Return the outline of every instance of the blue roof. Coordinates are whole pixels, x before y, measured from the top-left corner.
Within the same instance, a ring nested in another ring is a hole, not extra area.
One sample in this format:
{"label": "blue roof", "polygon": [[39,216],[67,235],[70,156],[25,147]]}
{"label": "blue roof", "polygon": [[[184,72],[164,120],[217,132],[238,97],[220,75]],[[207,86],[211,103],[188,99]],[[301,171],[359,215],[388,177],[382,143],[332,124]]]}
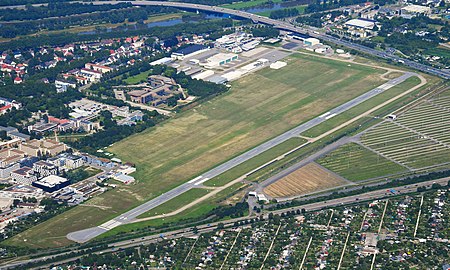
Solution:
{"label": "blue roof", "polygon": [[204,49],[207,48],[204,45],[196,44],[194,45],[193,45],[177,50],[175,53],[183,55],[187,55]]}

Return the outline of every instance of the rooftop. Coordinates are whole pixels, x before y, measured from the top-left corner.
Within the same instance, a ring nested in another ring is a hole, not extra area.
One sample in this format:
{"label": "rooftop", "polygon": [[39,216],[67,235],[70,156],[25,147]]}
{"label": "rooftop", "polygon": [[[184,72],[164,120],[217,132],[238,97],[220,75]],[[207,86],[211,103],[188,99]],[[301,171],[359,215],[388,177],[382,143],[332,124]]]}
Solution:
{"label": "rooftop", "polygon": [[37,184],[51,188],[56,186],[56,185],[69,181],[68,179],[54,175],[50,175],[40,180],[35,182]]}
{"label": "rooftop", "polygon": [[206,46],[198,44],[194,44],[184,48],[180,49],[175,52],[177,54],[183,55],[187,55],[193,53],[207,48]]}

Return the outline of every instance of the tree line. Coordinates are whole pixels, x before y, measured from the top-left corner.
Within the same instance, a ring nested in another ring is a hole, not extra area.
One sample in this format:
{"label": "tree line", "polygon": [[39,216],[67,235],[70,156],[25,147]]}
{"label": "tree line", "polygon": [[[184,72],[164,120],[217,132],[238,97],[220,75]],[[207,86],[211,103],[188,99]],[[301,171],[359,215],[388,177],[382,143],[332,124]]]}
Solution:
{"label": "tree line", "polygon": [[0,43],[0,51],[9,50],[13,50],[35,48],[45,46],[62,46],[70,43],[83,42],[98,41],[102,39],[121,38],[138,35],[156,36],[162,39],[166,39],[177,35],[186,34],[213,34],[217,31],[222,31],[223,28],[231,27],[233,23],[231,19],[222,19],[220,20],[204,21],[196,23],[185,23],[167,27],[157,27],[138,29],[129,29],[125,31],[116,31],[95,33],[90,35],[82,35],[71,33],[48,34],[44,34],[36,36],[28,36],[6,42]]}

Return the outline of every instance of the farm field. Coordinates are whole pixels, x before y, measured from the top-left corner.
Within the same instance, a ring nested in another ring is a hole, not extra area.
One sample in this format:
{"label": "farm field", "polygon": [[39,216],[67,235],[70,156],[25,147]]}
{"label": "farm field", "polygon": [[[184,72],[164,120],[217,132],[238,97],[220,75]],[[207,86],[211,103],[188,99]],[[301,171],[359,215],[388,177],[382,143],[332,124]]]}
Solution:
{"label": "farm field", "polygon": [[444,165],[450,163],[450,135],[448,132],[448,128],[450,120],[450,97],[446,96],[441,96],[426,101],[401,115],[394,121],[386,121],[369,130],[363,135],[361,139],[364,145],[398,162],[411,170],[415,170]]}
{"label": "farm field", "polygon": [[[136,184],[128,186],[124,189],[113,189],[89,201],[96,205],[92,218],[86,225],[99,224],[107,218],[111,218],[160,194],[245,151],[298,125],[383,83],[380,77],[384,70],[354,64],[349,67],[347,63],[308,55],[294,54],[285,59],[288,64],[284,69],[276,70],[266,68],[232,83],[232,87],[229,92],[202,104],[189,111],[184,112],[156,127],[130,137],[107,149],[121,159],[136,164],[137,172],[133,175],[137,180]],[[43,222],[43,226],[48,226],[50,234],[56,237],[63,237],[66,233],[80,229],[69,223],[64,227],[51,226],[59,217]],[[85,218],[82,205],[78,211],[69,211],[63,214],[67,220],[79,220]],[[122,204],[115,204],[111,212],[105,213],[101,207],[111,207],[111,202],[126,201]],[[37,237],[31,229],[27,234]]]}
{"label": "farm field", "polygon": [[275,198],[295,196],[305,194],[319,190],[323,190],[328,188],[337,187],[346,184],[347,182],[338,176],[324,169],[316,163],[310,163],[265,188],[264,192],[268,195]]}
{"label": "farm field", "polygon": [[340,147],[321,158],[317,161],[319,164],[332,171],[351,181],[360,181],[396,173],[407,171],[407,168],[397,164],[355,143],[350,143]]}

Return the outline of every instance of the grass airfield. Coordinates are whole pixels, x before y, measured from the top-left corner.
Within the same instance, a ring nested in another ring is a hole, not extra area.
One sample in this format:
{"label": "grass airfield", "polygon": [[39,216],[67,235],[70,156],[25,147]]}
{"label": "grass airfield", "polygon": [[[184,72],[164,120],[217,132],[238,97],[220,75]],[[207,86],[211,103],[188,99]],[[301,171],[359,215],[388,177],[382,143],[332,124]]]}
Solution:
{"label": "grass airfield", "polygon": [[8,244],[38,247],[51,247],[67,245],[71,242],[64,237],[70,232],[99,224],[170,189],[195,177],[205,171],[251,148],[341,104],[385,82],[381,77],[386,70],[296,53],[284,60],[289,64],[280,70],[266,68],[232,83],[232,89],[227,93],[203,103],[191,110],[182,113],[160,125],[130,137],[113,145],[108,150],[124,161],[136,164],[137,170],[135,174],[138,183],[130,186],[120,186],[35,227],[7,241]]}

